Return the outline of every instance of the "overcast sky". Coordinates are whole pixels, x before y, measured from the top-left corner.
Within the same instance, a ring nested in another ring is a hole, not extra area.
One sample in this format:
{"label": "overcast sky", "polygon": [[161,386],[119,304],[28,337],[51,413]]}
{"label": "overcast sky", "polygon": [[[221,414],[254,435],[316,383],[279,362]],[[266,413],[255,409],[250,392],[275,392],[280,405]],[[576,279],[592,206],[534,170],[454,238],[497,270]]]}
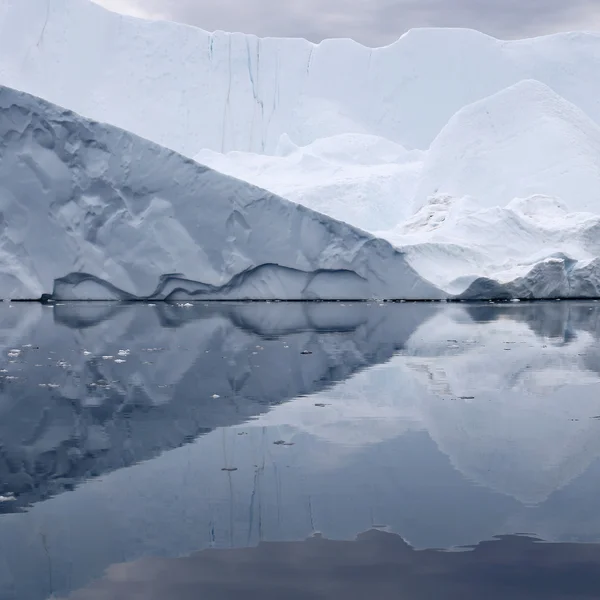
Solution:
{"label": "overcast sky", "polygon": [[148,18],[161,18],[195,25],[207,30],[239,31],[264,36],[287,36],[304,37],[316,42],[328,37],[351,37],[369,46],[384,45],[393,41],[409,28],[429,26],[467,27],[477,29],[500,38],[508,39],[569,30],[600,30],[600,0],[94,0],[112,10]]}

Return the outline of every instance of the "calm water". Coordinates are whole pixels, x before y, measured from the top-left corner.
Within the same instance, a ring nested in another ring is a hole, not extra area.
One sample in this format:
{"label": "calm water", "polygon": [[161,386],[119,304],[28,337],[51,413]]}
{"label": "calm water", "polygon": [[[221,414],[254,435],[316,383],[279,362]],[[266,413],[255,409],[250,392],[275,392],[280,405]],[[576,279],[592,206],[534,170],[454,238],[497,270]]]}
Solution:
{"label": "calm water", "polygon": [[50,598],[184,600],[195,598],[317,599],[599,598],[600,580],[600,303],[555,302],[530,304],[212,304],[208,305],[0,304],[0,598],[30,600]]}

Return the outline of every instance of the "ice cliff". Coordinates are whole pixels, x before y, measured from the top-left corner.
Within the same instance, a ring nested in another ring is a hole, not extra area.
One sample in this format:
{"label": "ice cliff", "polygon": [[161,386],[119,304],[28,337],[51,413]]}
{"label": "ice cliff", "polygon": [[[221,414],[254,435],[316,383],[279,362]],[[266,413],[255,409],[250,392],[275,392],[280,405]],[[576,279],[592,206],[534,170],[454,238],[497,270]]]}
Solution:
{"label": "ice cliff", "polygon": [[379,135],[410,148],[426,149],[449,119],[463,107],[525,79],[540,80],[600,122],[600,108],[594,75],[600,69],[600,34],[565,34],[528,40],[505,42],[468,29],[424,29],[411,31],[387,47],[370,49],[348,39],[326,40],[317,45],[298,39],[260,39],[252,35],[215,33],[173,23],[144,21],[111,13],[87,0],[3,0],[0,6],[0,83],[44,98],[89,117],[114,124],[190,156],[203,149],[273,153],[282,134],[287,133],[296,144],[305,145],[323,137],[350,132]]}
{"label": "ice cliff", "polygon": [[403,256],[387,242],[243,182],[221,174],[162,147],[117,128],[84,119],[30,95],[0,87],[0,200],[2,208],[0,267],[0,290],[3,298],[37,298],[48,292],[56,299],[182,299],[304,299],[396,297],[403,298],[443,297],[442,293],[415,273]]}

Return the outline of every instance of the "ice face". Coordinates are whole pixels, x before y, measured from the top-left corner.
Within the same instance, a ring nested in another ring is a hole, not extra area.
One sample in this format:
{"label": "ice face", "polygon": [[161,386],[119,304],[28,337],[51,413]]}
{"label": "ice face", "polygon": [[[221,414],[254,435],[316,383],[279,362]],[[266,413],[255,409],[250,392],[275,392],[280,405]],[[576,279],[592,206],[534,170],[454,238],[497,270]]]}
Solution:
{"label": "ice face", "polygon": [[566,34],[524,41],[504,42],[471,30],[445,29],[414,29],[392,45],[372,50],[347,39],[327,40],[317,45],[298,39],[260,39],[250,35],[209,32],[173,23],[143,21],[111,13],[85,0],[4,0],[0,9],[0,83],[37,95],[100,121],[112,123],[192,157],[202,149],[274,153],[281,135],[287,133],[296,144],[305,145],[323,137],[351,132],[379,135],[410,148],[426,149],[452,115],[465,106],[525,79],[540,80],[599,122],[600,113],[594,76],[600,65],[600,37],[595,34]]}
{"label": "ice face", "polygon": [[403,254],[383,240],[243,182],[221,174],[165,148],[114,127],[93,122],[25,94],[4,87],[0,91],[0,199],[2,203],[2,298],[35,298],[51,291],[55,299],[179,299],[346,299],[443,297],[443,293],[417,275],[407,264]]}

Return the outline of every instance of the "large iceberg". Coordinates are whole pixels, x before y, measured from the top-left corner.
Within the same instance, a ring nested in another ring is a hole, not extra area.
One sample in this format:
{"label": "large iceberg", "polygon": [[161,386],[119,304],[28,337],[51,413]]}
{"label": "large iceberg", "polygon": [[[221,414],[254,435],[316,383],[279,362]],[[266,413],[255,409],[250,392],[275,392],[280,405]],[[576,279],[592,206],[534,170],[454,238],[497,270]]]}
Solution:
{"label": "large iceberg", "polygon": [[90,121],[22,92],[0,87],[0,200],[2,207],[0,262],[0,290],[3,298],[30,299],[51,293],[54,299],[306,299],[441,298],[445,295],[423,279],[407,264],[404,255],[387,242],[253,186],[214,171],[176,153],[117,128]]}
{"label": "large iceberg", "polygon": [[[424,29],[410,31],[388,47],[371,49],[350,40],[309,41],[214,32],[168,22],[152,22],[114,14],[87,0],[5,0],[0,6],[0,84],[23,90],[86,116],[127,130],[165,147],[131,152],[120,142],[110,145],[110,159],[87,147],[84,170],[94,178],[108,160],[112,179],[84,190],[83,204],[91,202],[103,215],[89,216],[88,208],[59,207],[60,201],[49,200],[50,211],[60,210],[60,224],[53,216],[54,238],[63,240],[46,253],[43,236],[24,241],[22,213],[34,207],[11,192],[2,200],[22,216],[6,219],[0,296],[26,297],[54,292],[55,297],[173,297],[174,290],[217,298],[505,298],[595,298],[600,296],[600,166],[600,110],[593,75],[600,67],[600,34],[569,33],[507,43],[468,29]],[[229,185],[244,194],[264,194],[190,163],[163,148],[172,149],[207,166],[257,186],[351,226],[314,216],[310,223],[323,222],[326,240],[321,246],[289,224],[292,215],[313,215],[273,197],[251,205],[252,220],[231,205]],[[119,195],[145,197],[142,208],[108,217],[103,207],[116,188]],[[200,188],[218,204],[223,197],[227,224],[206,221],[204,204],[197,201]],[[81,210],[102,229],[94,241],[81,233]],[[77,167],[67,164],[72,181],[57,194],[80,195]],[[22,160],[16,137],[5,139],[2,152]],[[2,186],[13,191],[15,172],[5,158]],[[369,240],[361,257],[353,257],[349,239]],[[137,173],[113,183],[115,165]],[[283,221],[269,214],[275,204],[290,213]],[[154,155],[145,172],[137,162],[145,151]],[[201,213],[205,229],[189,228]],[[93,137],[103,127],[91,122]],[[170,215],[168,205],[177,206],[177,215]]]}

